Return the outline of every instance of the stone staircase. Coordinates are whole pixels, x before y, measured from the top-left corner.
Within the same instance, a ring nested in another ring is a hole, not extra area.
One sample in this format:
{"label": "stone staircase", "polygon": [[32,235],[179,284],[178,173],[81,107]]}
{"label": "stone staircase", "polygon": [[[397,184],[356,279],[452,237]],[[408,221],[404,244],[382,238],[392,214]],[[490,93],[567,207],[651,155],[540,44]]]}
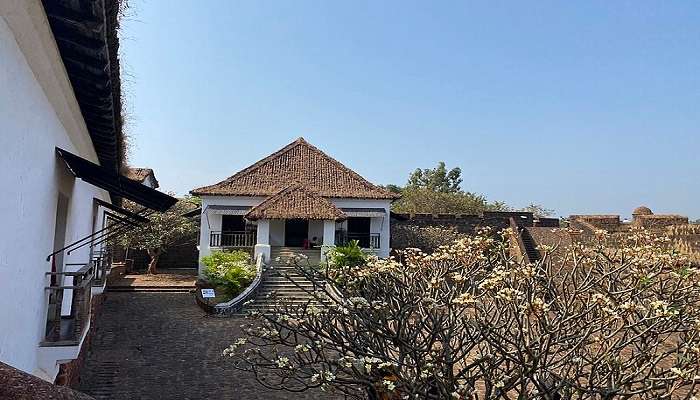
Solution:
{"label": "stone staircase", "polygon": [[522,229],[520,233],[522,241],[525,247],[525,251],[528,257],[529,261],[534,263],[540,259],[540,255],[538,250],[536,248],[536,243],[527,229]]}
{"label": "stone staircase", "polygon": [[[252,302],[244,307],[244,311],[254,311],[265,312],[271,310],[276,302],[284,304],[304,304],[312,297],[302,289],[313,290],[314,284],[299,271],[293,262],[288,265],[288,261],[298,254],[306,256],[307,260],[300,260],[298,264],[305,267],[310,266],[316,266],[320,264],[320,249],[306,250],[301,248],[273,247],[271,251],[271,257],[255,298]],[[297,283],[301,288],[291,282],[282,274],[287,275]]]}

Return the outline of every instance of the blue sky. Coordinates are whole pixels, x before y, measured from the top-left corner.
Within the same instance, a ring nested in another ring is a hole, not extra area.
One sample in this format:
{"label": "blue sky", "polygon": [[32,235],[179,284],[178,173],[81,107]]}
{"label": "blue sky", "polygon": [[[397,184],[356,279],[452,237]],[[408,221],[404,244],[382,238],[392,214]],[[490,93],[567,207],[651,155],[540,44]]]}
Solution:
{"label": "blue sky", "polygon": [[217,182],[301,136],[374,182],[403,184],[411,170],[433,166],[440,160],[463,169],[463,188],[519,208],[537,202],[563,215],[574,213],[618,213],[628,216],[633,208],[644,203],[657,212],[674,212],[700,219],[700,3],[691,1],[661,2],[633,1],[536,2],[278,1],[177,1],[131,0],[132,16],[123,24],[122,49],[128,108],[128,129],[132,138],[131,165],[153,167],[163,189],[183,194],[196,187]]}

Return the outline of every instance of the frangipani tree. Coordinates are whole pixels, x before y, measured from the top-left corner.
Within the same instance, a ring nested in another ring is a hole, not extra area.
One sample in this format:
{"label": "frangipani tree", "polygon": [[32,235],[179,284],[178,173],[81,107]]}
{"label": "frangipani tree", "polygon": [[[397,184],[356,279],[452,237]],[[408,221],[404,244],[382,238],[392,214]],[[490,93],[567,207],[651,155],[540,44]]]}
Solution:
{"label": "frangipani tree", "polygon": [[667,239],[642,231],[633,231],[628,237],[611,245],[602,231],[595,243],[576,243],[566,248],[543,247],[544,258],[535,264],[526,264],[512,255],[507,244],[509,229],[496,236],[485,233],[459,240],[431,254],[409,249],[396,259],[372,260],[359,267],[329,266],[319,270],[299,267],[299,271],[318,283],[309,293],[314,300],[297,306],[281,301],[273,314],[255,314],[245,329],[246,334],[224,351],[238,369],[252,372],[264,386],[297,392],[317,387],[353,398],[400,399],[691,399],[698,383],[700,344],[700,273],[694,265],[667,245]]}

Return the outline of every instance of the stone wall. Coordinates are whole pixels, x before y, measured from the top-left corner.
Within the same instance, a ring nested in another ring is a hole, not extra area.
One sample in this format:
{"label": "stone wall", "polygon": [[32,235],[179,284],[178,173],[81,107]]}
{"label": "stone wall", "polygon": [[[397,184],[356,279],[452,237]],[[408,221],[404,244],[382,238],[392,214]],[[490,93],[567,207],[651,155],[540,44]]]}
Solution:
{"label": "stone wall", "polygon": [[654,214],[650,215],[634,215],[633,225],[642,227],[647,228],[660,228],[672,226],[677,225],[687,225],[689,221],[687,217],[682,216],[678,215],[669,215]]}
{"label": "stone wall", "polygon": [[534,226],[537,227],[544,227],[559,228],[560,226],[560,222],[559,218],[539,217],[541,218],[536,218],[534,221]]}
{"label": "stone wall", "polygon": [[612,232],[617,230],[621,224],[619,215],[571,215],[570,218],[571,221],[579,220],[589,224],[596,228],[601,229]]}
{"label": "stone wall", "polygon": [[[199,253],[197,249],[198,236],[198,232],[189,237],[184,238],[169,248],[160,256],[157,267],[162,269],[173,268],[197,268]],[[137,271],[144,270],[147,268],[150,258],[145,250],[130,249],[126,255],[126,258],[133,260],[133,269]],[[123,262],[125,258],[126,249],[120,248],[113,250],[113,262]]]}
{"label": "stone wall", "polygon": [[60,365],[58,374],[55,381],[55,385],[66,386],[73,388],[78,388],[80,381],[81,370],[91,346],[91,342],[96,329],[95,322],[97,315],[100,311],[105,298],[105,294],[94,295],[91,301],[90,327],[77,358],[66,363]]}
{"label": "stone wall", "polygon": [[491,227],[495,232],[510,226],[510,218],[514,219],[519,226],[525,227],[534,225],[532,212],[485,212],[481,215],[441,214],[410,214],[392,213],[391,226],[391,249],[403,249],[409,247],[417,247],[427,251],[433,249],[439,241],[440,231],[444,237],[443,243],[448,243],[460,235],[473,234],[480,227]]}

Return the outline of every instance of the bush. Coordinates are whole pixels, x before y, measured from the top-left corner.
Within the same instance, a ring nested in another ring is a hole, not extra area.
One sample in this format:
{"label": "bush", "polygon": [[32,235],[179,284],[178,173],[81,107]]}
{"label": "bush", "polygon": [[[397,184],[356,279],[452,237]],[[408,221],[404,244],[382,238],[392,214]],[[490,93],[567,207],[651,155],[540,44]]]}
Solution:
{"label": "bush", "polygon": [[328,254],[331,266],[338,267],[355,267],[364,264],[367,258],[366,254],[361,249],[357,240],[353,240],[344,246],[338,246],[331,250],[330,250]]}
{"label": "bush", "polygon": [[250,255],[244,251],[234,251],[228,252],[216,251],[210,255],[202,258],[202,262],[206,267],[204,274],[207,280],[212,284],[216,286],[222,287],[229,296],[233,297],[237,295],[252,282],[256,274],[255,268],[252,264]]}

